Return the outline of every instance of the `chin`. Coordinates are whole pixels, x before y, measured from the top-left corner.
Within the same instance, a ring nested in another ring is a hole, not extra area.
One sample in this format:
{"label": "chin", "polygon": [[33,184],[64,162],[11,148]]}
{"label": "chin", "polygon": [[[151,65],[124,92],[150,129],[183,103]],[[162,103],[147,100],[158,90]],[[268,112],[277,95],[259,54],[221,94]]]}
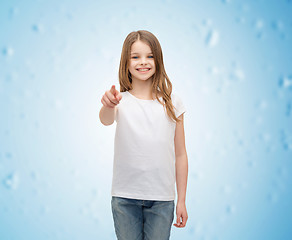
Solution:
{"label": "chin", "polygon": [[146,81],[152,78],[154,76],[152,75],[153,76],[148,77],[150,76],[145,77],[147,76],[140,78],[142,77],[136,77],[135,75],[135,79],[142,81]]}

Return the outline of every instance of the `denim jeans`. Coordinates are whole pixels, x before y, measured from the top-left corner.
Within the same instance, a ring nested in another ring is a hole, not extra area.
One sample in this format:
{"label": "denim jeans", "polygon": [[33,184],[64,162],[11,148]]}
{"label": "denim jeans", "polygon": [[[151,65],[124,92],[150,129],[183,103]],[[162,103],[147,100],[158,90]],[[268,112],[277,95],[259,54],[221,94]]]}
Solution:
{"label": "denim jeans", "polygon": [[171,228],[174,217],[174,200],[168,201],[161,201],[143,200],[124,198],[120,197],[112,196],[111,204],[115,230],[116,235],[119,240],[169,240]]}

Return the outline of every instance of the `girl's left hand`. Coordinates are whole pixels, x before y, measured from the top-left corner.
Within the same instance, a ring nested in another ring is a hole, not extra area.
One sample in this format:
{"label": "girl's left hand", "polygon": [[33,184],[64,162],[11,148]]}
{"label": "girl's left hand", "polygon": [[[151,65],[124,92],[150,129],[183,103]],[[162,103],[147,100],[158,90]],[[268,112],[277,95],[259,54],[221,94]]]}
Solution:
{"label": "girl's left hand", "polygon": [[176,207],[176,211],[177,219],[175,224],[172,224],[175,226],[179,228],[181,228],[185,227],[188,217],[185,203],[186,202],[178,202]]}

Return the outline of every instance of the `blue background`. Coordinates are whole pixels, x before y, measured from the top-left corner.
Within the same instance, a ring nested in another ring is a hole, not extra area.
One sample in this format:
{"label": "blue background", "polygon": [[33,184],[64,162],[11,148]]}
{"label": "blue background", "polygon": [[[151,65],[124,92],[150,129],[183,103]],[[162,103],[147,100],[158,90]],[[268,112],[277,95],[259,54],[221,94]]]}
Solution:
{"label": "blue background", "polygon": [[260,0],[247,1],[225,0],[176,1],[170,0],[147,1],[0,1],[0,101],[1,112],[0,129],[0,240],[95,239],[109,240],[115,238],[110,202],[115,124],[106,127],[100,123],[98,114],[101,107],[101,97],[114,83],[119,90],[118,69],[123,41],[129,32],[144,29],[150,31],[159,39],[162,47],[166,71],[173,84],[173,90],[180,95],[187,109],[185,116],[185,130],[189,167],[189,173],[186,203],[189,217],[186,227],[179,229],[172,226],[171,239],[226,240],[287,240],[292,238],[292,79],[292,1]]}

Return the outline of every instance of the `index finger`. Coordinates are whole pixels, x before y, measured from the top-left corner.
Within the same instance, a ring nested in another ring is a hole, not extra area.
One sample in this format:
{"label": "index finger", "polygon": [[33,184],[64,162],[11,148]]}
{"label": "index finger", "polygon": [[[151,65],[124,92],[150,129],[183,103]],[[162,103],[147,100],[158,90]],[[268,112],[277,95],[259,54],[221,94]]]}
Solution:
{"label": "index finger", "polygon": [[110,90],[111,93],[115,96],[116,91],[115,86],[116,85],[112,85],[111,89]]}
{"label": "index finger", "polygon": [[107,97],[112,103],[117,104],[118,104],[118,102],[114,95],[115,94],[111,94],[113,93],[109,91],[106,91],[106,95]]}

